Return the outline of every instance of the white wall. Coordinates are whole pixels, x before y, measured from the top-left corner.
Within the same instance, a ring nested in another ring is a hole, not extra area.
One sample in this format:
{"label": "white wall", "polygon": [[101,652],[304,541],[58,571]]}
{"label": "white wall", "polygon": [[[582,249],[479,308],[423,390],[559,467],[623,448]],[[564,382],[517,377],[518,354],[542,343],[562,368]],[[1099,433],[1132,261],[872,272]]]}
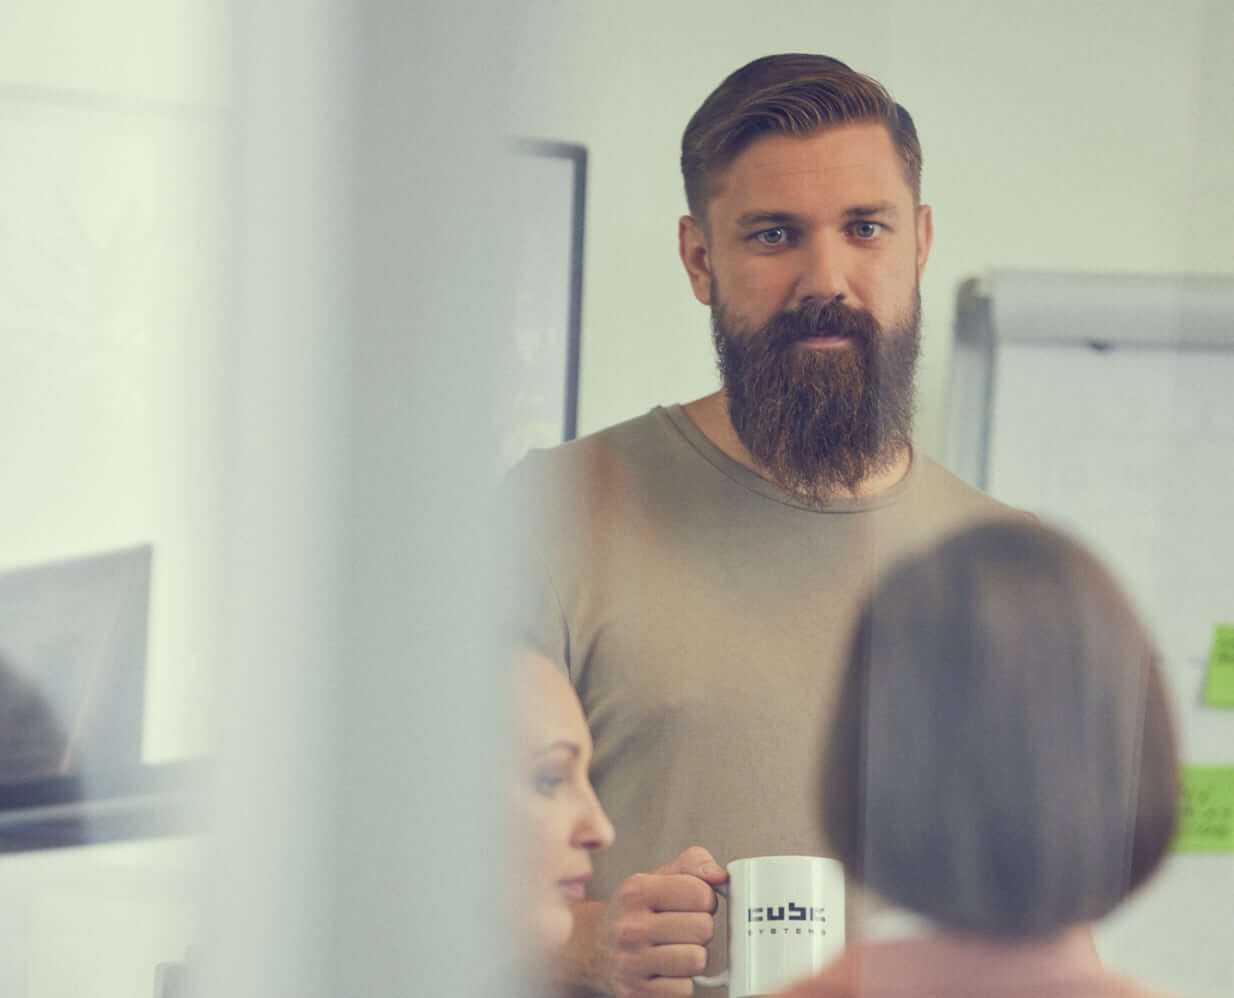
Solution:
{"label": "white wall", "polygon": [[150,541],[154,543],[144,755],[152,761],[194,754],[205,748],[209,673],[217,656],[220,456],[218,342],[220,278],[218,262],[223,160],[221,20],[211,6],[194,0],[124,0],[104,6],[79,0],[21,0],[6,3],[0,41],[0,454],[4,454],[4,517],[0,525],[0,570]]}
{"label": "white wall", "polygon": [[[222,26],[217,6],[194,0],[5,0],[0,33],[0,506],[0,570],[144,542],[154,543],[144,755],[151,762],[203,752],[209,741],[210,679],[218,660],[221,520],[218,225],[223,201]],[[153,995],[155,963],[183,958],[187,944],[202,938],[197,906],[199,847],[194,839],[164,839],[0,857],[0,992],[16,997]]]}
{"label": "white wall", "polygon": [[928,454],[939,450],[954,292],[961,279],[998,267],[1137,272],[1234,272],[1234,205],[1227,188],[1234,143],[1229,97],[1234,91],[1234,61],[1228,59],[1234,9],[1224,0],[1102,2],[1098,0],[949,0],[935,4],[909,0],[799,0],[769,4],[706,0],[609,4],[541,0],[527,17],[521,47],[536,56],[526,61],[513,132],[586,144],[590,152],[579,430],[586,433],[664,402],[688,400],[717,386],[706,310],[694,302],[675,254],[676,219],[685,209],[677,163],[681,132],[690,114],[724,75],[750,59],[779,50],[829,53],[882,80],[915,116],[925,151],[923,198],[935,208],[936,243],[923,286],[925,316],[918,441]]}

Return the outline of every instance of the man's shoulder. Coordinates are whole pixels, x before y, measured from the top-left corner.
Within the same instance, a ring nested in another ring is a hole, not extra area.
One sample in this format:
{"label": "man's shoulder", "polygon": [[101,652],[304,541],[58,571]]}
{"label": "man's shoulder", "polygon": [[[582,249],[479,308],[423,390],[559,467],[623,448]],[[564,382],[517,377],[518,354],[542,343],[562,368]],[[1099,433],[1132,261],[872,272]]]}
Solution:
{"label": "man's shoulder", "polygon": [[914,458],[918,465],[914,485],[914,501],[920,505],[953,515],[987,518],[1035,519],[1031,514],[1002,502],[954,474],[937,461],[923,455]]}
{"label": "man's shoulder", "polygon": [[530,451],[507,475],[507,485],[517,491],[550,488],[555,491],[564,486],[593,489],[609,487],[617,480],[641,474],[662,461],[666,453],[672,450],[673,438],[677,435],[668,409],[656,407],[646,413],[556,446]]}
{"label": "man's shoulder", "polygon": [[916,458],[910,489],[906,490],[905,501],[898,503],[897,520],[906,552],[937,543],[955,533],[981,524],[1003,520],[1034,521],[1032,514],[1011,506],[989,495],[960,478],[932,459],[922,456]]}
{"label": "man's shoulder", "polygon": [[657,407],[646,414],[555,447],[532,451],[508,473],[502,486],[501,510],[507,521],[509,542],[516,546],[516,560],[530,557],[547,566],[562,592],[578,592],[584,580],[601,577],[600,567],[629,550],[647,533],[644,528],[677,476],[663,471],[681,460],[681,445],[673,439],[677,432],[667,412]]}

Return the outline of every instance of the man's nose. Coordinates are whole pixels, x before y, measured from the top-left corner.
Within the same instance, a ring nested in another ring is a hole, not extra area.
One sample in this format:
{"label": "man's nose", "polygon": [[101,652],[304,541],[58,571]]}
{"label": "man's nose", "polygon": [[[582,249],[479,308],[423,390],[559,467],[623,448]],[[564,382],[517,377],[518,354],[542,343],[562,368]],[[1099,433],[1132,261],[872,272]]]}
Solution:
{"label": "man's nose", "polygon": [[825,303],[844,300],[848,292],[845,273],[843,247],[835,245],[834,241],[821,235],[807,242],[801,255],[802,270],[798,278],[796,297],[798,304],[810,299]]}

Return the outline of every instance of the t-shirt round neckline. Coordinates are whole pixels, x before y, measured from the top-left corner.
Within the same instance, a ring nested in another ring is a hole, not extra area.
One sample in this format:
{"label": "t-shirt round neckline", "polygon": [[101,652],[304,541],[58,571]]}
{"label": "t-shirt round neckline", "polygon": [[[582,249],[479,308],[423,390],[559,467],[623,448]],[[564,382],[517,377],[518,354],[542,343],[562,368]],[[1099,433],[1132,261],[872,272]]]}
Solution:
{"label": "t-shirt round neckline", "polygon": [[910,447],[910,463],[908,471],[893,487],[877,495],[864,497],[836,497],[823,506],[814,504],[781,488],[730,457],[709,440],[685,412],[681,404],[673,404],[668,406],[656,406],[651,414],[667,419],[671,425],[699,455],[723,475],[750,491],[775,502],[806,512],[818,514],[846,514],[872,511],[895,503],[904,495],[917,475],[919,461]]}

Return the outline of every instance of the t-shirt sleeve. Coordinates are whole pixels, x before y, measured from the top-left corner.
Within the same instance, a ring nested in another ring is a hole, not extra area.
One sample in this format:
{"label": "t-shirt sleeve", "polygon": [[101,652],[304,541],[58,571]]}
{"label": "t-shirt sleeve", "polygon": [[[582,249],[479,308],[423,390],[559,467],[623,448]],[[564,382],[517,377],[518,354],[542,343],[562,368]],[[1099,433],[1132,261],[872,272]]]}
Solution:
{"label": "t-shirt sleeve", "polygon": [[508,611],[507,637],[516,646],[540,652],[569,674],[569,647],[568,632],[562,607],[552,576],[547,532],[551,527],[551,517],[546,507],[543,478],[539,473],[537,455],[533,452],[508,473],[502,485],[502,506],[506,518],[507,556],[503,570],[502,599]]}

